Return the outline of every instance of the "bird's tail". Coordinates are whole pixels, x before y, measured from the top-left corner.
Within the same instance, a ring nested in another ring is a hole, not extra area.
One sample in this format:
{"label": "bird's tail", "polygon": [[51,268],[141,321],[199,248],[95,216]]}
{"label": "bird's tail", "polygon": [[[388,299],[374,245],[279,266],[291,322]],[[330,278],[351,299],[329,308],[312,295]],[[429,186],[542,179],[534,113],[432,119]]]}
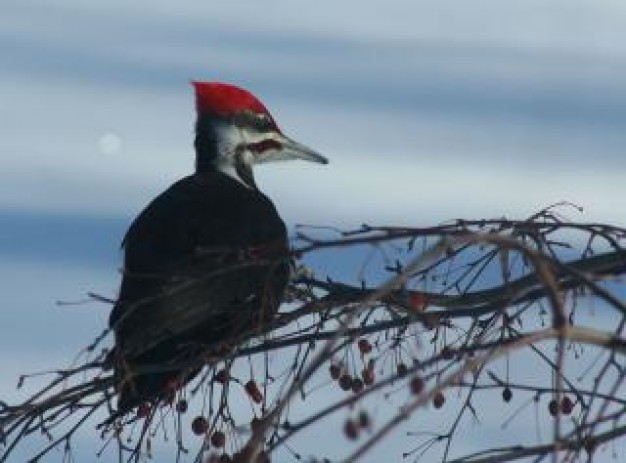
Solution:
{"label": "bird's tail", "polygon": [[196,375],[198,371],[189,372],[164,368],[160,372],[158,368],[153,371],[146,373],[141,372],[147,365],[125,359],[116,361],[115,370],[116,385],[118,396],[118,414],[123,415],[140,405],[146,403],[166,403],[173,400],[178,389]]}

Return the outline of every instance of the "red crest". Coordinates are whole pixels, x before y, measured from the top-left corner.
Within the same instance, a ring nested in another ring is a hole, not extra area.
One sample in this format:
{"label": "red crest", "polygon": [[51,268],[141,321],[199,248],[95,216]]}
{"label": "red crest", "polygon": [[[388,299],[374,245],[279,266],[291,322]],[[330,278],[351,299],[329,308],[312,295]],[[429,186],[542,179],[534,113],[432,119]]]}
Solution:
{"label": "red crest", "polygon": [[228,116],[244,110],[248,110],[256,113],[260,113],[269,115],[267,108],[251,93],[237,86],[230,84],[215,82],[204,82],[192,81],[195,90],[196,100],[196,109],[199,114],[207,113],[222,116]]}

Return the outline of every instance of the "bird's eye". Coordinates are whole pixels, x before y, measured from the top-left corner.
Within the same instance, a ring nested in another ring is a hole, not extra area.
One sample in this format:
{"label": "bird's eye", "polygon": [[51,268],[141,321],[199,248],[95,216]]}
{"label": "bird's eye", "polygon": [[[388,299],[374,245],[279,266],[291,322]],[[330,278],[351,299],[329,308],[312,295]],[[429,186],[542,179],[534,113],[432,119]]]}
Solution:
{"label": "bird's eye", "polygon": [[274,123],[272,119],[268,115],[261,113],[256,113],[247,111],[236,114],[233,118],[233,121],[237,126],[242,127],[249,127],[254,129],[259,132],[266,132],[271,131],[274,127]]}
{"label": "bird's eye", "polygon": [[271,119],[265,114],[257,114],[256,117],[256,122],[257,128],[261,131],[267,131],[271,129],[273,124]]}

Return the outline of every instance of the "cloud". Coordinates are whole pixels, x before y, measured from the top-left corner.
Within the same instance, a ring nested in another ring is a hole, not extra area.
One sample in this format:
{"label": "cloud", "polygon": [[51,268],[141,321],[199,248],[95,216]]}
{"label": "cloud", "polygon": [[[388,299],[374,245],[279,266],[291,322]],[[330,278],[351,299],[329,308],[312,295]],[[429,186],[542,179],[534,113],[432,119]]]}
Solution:
{"label": "cloud", "polygon": [[[53,7],[35,2],[11,6],[3,20],[0,48],[5,71],[0,79],[8,94],[0,113],[3,156],[0,161],[1,207],[51,211],[89,210],[89,214],[135,213],[153,195],[192,169],[191,128],[193,116],[189,78],[214,78],[240,82],[261,95],[287,132],[324,151],[333,161],[323,174],[303,169],[309,175],[336,179],[328,187],[352,202],[358,197],[341,190],[342,181],[354,174],[363,194],[381,189],[380,174],[389,180],[397,173],[419,179],[425,169],[451,192],[457,183],[444,180],[473,170],[480,174],[495,168],[494,178],[520,183],[518,176],[551,171],[559,184],[586,176],[585,185],[601,184],[605,175],[625,167],[621,149],[626,141],[626,92],[622,83],[626,77],[617,43],[610,46],[605,36],[618,33],[610,18],[613,6],[607,3],[597,7],[546,11],[521,3],[502,8],[488,1],[463,9],[465,18],[443,16],[449,6],[431,7],[421,3],[397,2],[382,19],[371,3],[362,6],[359,23],[343,29],[336,18],[311,10],[306,28],[287,2],[255,7],[240,18],[243,3],[206,7],[183,3],[173,11],[163,5],[109,3],[94,10],[66,0]],[[596,31],[592,45],[580,47],[576,28],[560,18],[561,13]],[[407,198],[423,195],[423,181],[401,181]],[[105,135],[120,140],[120,149],[105,155],[100,142]],[[295,168],[285,177],[268,176],[278,189],[300,177]],[[482,22],[480,6],[492,8],[502,23]],[[552,28],[547,32],[531,21],[540,17]],[[506,192],[523,202],[527,189]],[[500,197],[480,194],[482,205]],[[392,201],[399,211],[407,206],[399,200]],[[322,209],[321,203],[311,203],[310,209]],[[279,19],[270,12],[275,10],[285,15]],[[515,18],[525,25],[514,28]]]}

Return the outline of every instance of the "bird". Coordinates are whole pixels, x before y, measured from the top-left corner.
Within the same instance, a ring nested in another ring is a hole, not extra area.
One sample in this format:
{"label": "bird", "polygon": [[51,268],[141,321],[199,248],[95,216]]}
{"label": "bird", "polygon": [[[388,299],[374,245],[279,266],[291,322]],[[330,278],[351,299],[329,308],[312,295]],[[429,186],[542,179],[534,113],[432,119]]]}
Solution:
{"label": "bird", "polygon": [[290,272],[289,246],[286,227],[271,200],[259,190],[253,175],[253,165],[295,159],[327,164],[327,158],[285,135],[263,103],[249,91],[230,83],[192,81],[195,95],[195,172],[176,182],[150,202],[131,224],[122,242],[123,256],[122,279],[118,296],[109,317],[109,327],[114,332],[115,344],[111,352],[116,387],[118,413],[123,414],[144,403],[155,403],[172,394],[171,390],[191,380],[201,369],[207,349],[218,350],[260,333],[275,316],[287,285]]}

